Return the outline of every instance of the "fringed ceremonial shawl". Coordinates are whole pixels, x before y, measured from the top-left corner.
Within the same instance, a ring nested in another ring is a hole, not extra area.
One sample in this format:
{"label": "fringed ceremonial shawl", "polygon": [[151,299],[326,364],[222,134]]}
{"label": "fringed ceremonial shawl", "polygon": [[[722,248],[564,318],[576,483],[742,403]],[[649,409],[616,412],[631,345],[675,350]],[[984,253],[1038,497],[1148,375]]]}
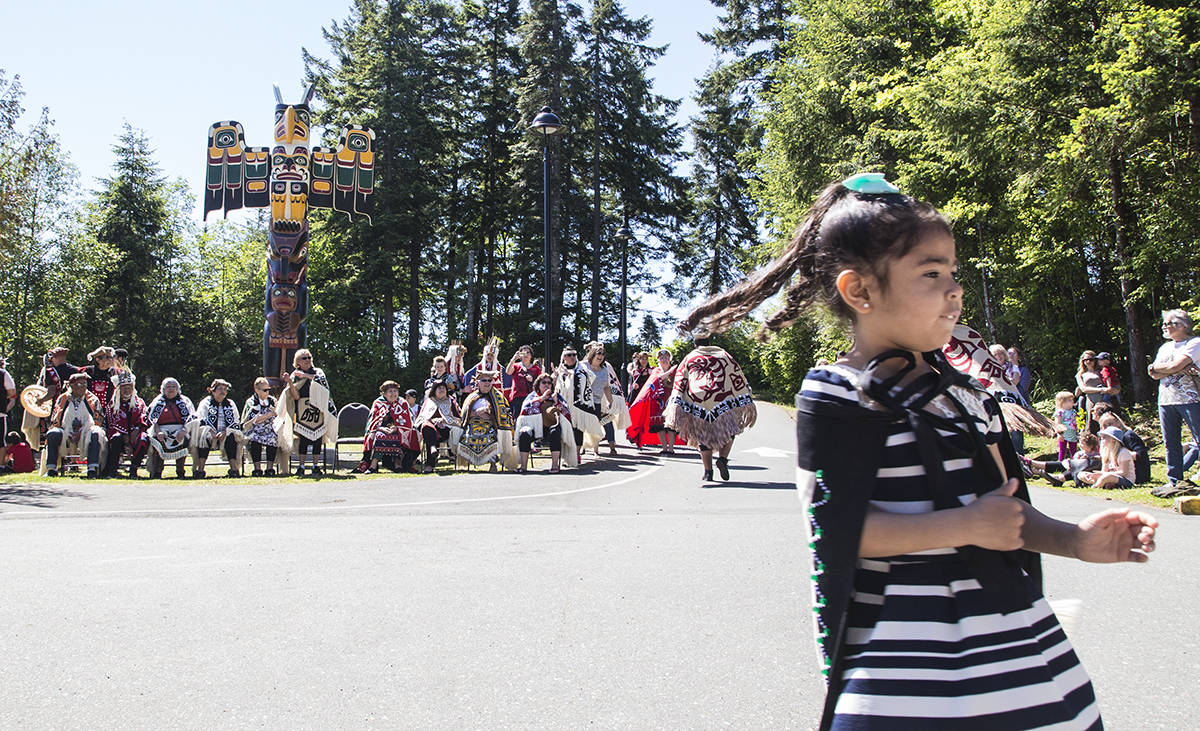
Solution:
{"label": "fringed ceremonial shawl", "polygon": [[673,389],[664,414],[666,427],[675,430],[693,446],[703,445],[717,450],[756,422],[757,412],[749,385],[740,367],[727,352],[717,346],[700,346],[693,351],[678,365]]}
{"label": "fringed ceremonial shawl", "polygon": [[309,380],[310,385],[308,397],[295,400],[286,392],[279,398],[281,406],[276,422],[276,432],[278,436],[279,446],[290,452],[293,439],[298,435],[315,442],[322,441],[328,446],[336,445],[338,432],[338,421],[336,407],[330,396],[327,379],[322,369],[314,368],[314,377]]}
{"label": "fringed ceremonial shawl", "polygon": [[[558,421],[557,425],[562,429],[562,441],[561,446],[562,458],[568,467],[576,467],[579,462],[578,447],[575,443],[571,426],[570,405],[557,393],[553,393],[553,398]],[[542,406],[544,395],[540,398],[531,392],[526,398],[517,421],[517,432],[527,428],[533,433],[534,437],[540,439],[544,437],[545,427],[542,415]]]}
{"label": "fringed ceremonial shawl", "polygon": [[591,387],[594,377],[586,367],[579,363],[573,368],[562,367],[556,377],[556,391],[569,405],[571,423],[573,428],[593,437],[602,437],[604,432],[603,427],[598,416],[590,410],[592,406],[592,392]]}
{"label": "fringed ceremonial shawl", "polygon": [[[190,399],[181,394],[169,401],[160,393],[152,402],[149,408],[148,420],[151,426],[151,444],[164,461],[175,460],[187,456],[190,446],[194,442],[196,429],[199,425],[194,413],[195,409]],[[160,432],[168,439],[166,445],[156,438]],[[165,414],[168,422],[161,422]]]}
{"label": "fringed ceremonial shawl", "polygon": [[[462,407],[462,434],[458,444],[457,453],[459,465],[471,464],[481,466],[498,457],[505,467],[512,469],[517,463],[513,437],[514,424],[509,403],[500,389],[493,387],[485,394],[474,392],[467,396]],[[481,399],[489,400],[490,412],[486,417],[479,417],[473,410],[474,403]]]}
{"label": "fringed ceremonial shawl", "polygon": [[1012,380],[1006,368],[992,356],[982,336],[967,325],[961,323],[956,325],[950,339],[942,350],[948,362],[959,371],[974,379],[996,400],[1004,414],[1006,420],[1012,429],[1049,438],[1055,436],[1052,423],[1044,416],[1022,402],[1017,386]]}
{"label": "fringed ceremonial shawl", "polygon": [[364,450],[375,450],[385,454],[400,453],[398,447],[412,451],[419,451],[419,437],[412,421],[411,411],[406,401],[402,399],[390,403],[384,396],[380,396],[373,403],[364,439]]}

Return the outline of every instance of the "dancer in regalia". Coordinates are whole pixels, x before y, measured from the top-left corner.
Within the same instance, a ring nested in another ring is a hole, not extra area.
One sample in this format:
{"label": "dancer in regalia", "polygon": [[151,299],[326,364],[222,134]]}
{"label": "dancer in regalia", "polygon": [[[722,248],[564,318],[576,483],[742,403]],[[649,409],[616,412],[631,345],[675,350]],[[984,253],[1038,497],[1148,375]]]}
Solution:
{"label": "dancer in regalia", "polygon": [[461,413],[457,402],[451,397],[446,383],[439,381],[433,383],[429,388],[415,423],[420,432],[425,448],[424,473],[433,473],[441,456],[448,456],[451,449],[456,447],[461,438]]}
{"label": "dancer in regalia", "polygon": [[562,352],[559,366],[556,371],[556,382],[555,389],[570,406],[570,419],[574,440],[581,456],[585,447],[595,448],[605,433],[595,402],[592,389],[594,378],[591,371],[578,360],[578,352],[568,345]]}
{"label": "dancer in regalia", "polygon": [[931,206],[904,195],[880,174],[862,174],[825,188],[783,255],[751,279],[697,307],[684,324],[719,332],[757,307],[798,273],[781,310],[767,319],[766,328],[778,331],[814,304],[843,317],[853,331],[854,347],[835,363],[810,369],[797,401],[798,485],[810,532],[816,637],[827,689],[820,729],[972,728],[1003,729],[1100,729],[1102,725],[1092,686],[1042,593],[1039,551],[1099,562],[1146,561],[1154,546],[1156,518],[1126,507],[1101,511],[1073,525],[1052,519],[1032,508],[998,404],[977,382],[953,368],[942,353],[963,307],[954,240],[948,222]]}
{"label": "dancer in regalia", "polygon": [[[36,400],[38,405],[51,404],[51,410],[61,394],[67,390],[68,377],[82,369],[67,362],[68,349],[64,347],[53,347],[47,351],[43,359],[43,368],[35,384],[45,389],[45,393]],[[39,418],[26,409],[22,422],[22,430],[30,444],[33,451],[37,451],[44,442],[45,436],[51,426],[51,416]]]}
{"label": "dancer in regalia", "polygon": [[295,352],[293,360],[294,369],[288,379],[287,392],[281,396],[283,417],[281,421],[283,426],[280,446],[284,449],[291,451],[293,438],[297,442],[298,460],[297,476],[304,476],[304,465],[306,454],[311,454],[312,475],[319,476],[323,473],[318,463],[318,453],[324,444],[336,444],[338,427],[336,407],[330,395],[329,385],[324,371],[314,365],[312,353],[307,349],[301,349]]}
{"label": "dancer in regalia", "polygon": [[673,388],[664,413],[664,422],[667,429],[676,432],[691,445],[699,448],[703,466],[703,481],[713,480],[714,455],[716,468],[722,480],[730,480],[728,462],[735,436],[755,424],[757,412],[749,385],[739,365],[727,351],[711,343],[706,335],[698,335],[693,339],[697,347],[682,360],[676,370]]}
{"label": "dancer in regalia", "polygon": [[136,390],[136,376],[127,364],[129,357],[128,349],[120,348],[115,348],[112,366],[113,370],[112,380],[115,386],[119,386],[120,374],[124,373],[130,378]]}
{"label": "dancer in regalia", "polygon": [[419,442],[418,433],[412,421],[411,411],[408,402],[400,397],[400,385],[392,379],[381,383],[379,397],[373,402],[363,442],[363,457],[357,472],[377,472],[380,460],[386,460],[394,471],[410,472],[414,470],[413,466],[419,453]]}
{"label": "dancer in regalia", "polygon": [[448,382],[451,387],[451,397],[460,398],[463,394],[466,375],[465,357],[466,353],[466,346],[456,343],[449,345],[445,358],[447,371],[449,378]]}
{"label": "dancer in regalia", "polygon": [[474,381],[478,374],[485,371],[498,373],[494,386],[499,389],[503,388],[502,382],[505,378],[505,367],[500,361],[500,339],[494,336],[488,340],[483,349],[481,360],[470,368],[463,377],[464,390],[469,393],[474,387]]}
{"label": "dancer in regalia", "polygon": [[257,477],[261,476],[272,477],[276,475],[275,464],[278,447],[277,425],[278,407],[276,398],[269,394],[269,381],[264,377],[257,377],[253,383],[254,392],[245,402],[241,416],[241,425],[249,446],[251,459],[254,464],[252,476]]}
{"label": "dancer in regalia", "polygon": [[578,466],[578,451],[573,438],[563,439],[564,431],[570,428],[570,405],[554,390],[555,378],[549,373],[538,376],[534,383],[533,390],[526,398],[517,421],[517,432],[520,464],[516,471],[523,474],[527,468],[534,441],[539,439],[551,452],[551,466],[548,471],[557,474],[564,459],[568,467]]}
{"label": "dancer in regalia", "polygon": [[159,394],[150,404],[147,420],[150,425],[149,437],[153,450],[150,457],[149,467],[151,478],[160,478],[167,462],[175,461],[177,478],[185,478],[185,461],[194,440],[195,409],[191,400],[180,392],[180,384],[176,379],[168,377],[161,382]]}
{"label": "dancer in regalia", "polygon": [[116,478],[121,457],[126,454],[130,460],[129,479],[137,479],[140,466],[149,449],[149,427],[147,404],[136,394],[132,373],[121,371],[117,373],[118,383],[117,390],[107,407],[108,454],[103,476]]}
{"label": "dancer in regalia", "polygon": [[[106,407],[113,399],[113,395],[116,390],[116,379],[117,371],[114,367],[115,352],[112,347],[102,346],[88,354],[89,365],[81,370],[89,376],[89,389],[98,399],[101,404]],[[107,418],[107,410],[105,410],[105,418]]]}
{"label": "dancer in regalia", "polygon": [[668,428],[664,420],[664,413],[673,387],[676,368],[672,363],[672,353],[664,348],[656,352],[657,364],[646,377],[645,384],[637,395],[629,410],[631,424],[626,431],[627,439],[638,447],[661,445],[660,454],[674,454],[674,446],[686,444],[686,440],[680,439],[674,430]]}
{"label": "dancer in regalia", "polygon": [[69,390],[58,397],[51,418],[51,426],[46,435],[46,454],[47,476],[56,476],[60,469],[60,452],[63,447],[74,447],[87,458],[87,478],[98,477],[101,461],[101,457],[107,441],[103,426],[103,408],[98,399],[88,388],[89,380],[85,373],[74,373],[68,377]]}
{"label": "dancer in regalia", "polygon": [[462,423],[463,433],[457,448],[458,465],[463,468],[468,464],[479,466],[487,464],[490,472],[495,472],[499,463],[510,469],[515,468],[516,464],[513,441],[513,421],[509,404],[501,389],[494,385],[500,375],[492,370],[476,373],[475,383],[476,389],[465,398],[462,407]]}
{"label": "dancer in regalia", "polygon": [[229,477],[239,477],[245,436],[241,428],[242,422],[235,403],[227,395],[232,384],[222,379],[214,379],[208,389],[208,395],[197,405],[197,418],[199,422],[194,445],[193,464],[193,476],[202,479],[206,477],[205,468],[209,453],[214,449],[224,452],[227,461]]}

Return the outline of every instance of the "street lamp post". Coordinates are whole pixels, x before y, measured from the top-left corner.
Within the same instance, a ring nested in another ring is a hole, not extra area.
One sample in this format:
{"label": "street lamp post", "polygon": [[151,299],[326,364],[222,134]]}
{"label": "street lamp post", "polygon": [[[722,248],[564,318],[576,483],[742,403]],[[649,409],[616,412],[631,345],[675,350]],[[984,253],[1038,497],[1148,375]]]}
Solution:
{"label": "street lamp post", "polygon": [[551,220],[549,166],[549,137],[560,132],[564,126],[558,116],[549,107],[545,106],[529,125],[530,132],[543,135],[543,177],[544,199],[543,217],[544,229],[544,294],[546,306],[545,337],[545,368],[549,368],[552,361],[552,343],[554,332],[553,305],[551,294],[552,283],[551,278]]}
{"label": "street lamp post", "polygon": [[626,224],[617,231],[616,236],[621,242],[621,280],[619,340],[621,357],[621,372],[625,372],[627,361],[627,256],[628,244],[633,235],[631,230]]}

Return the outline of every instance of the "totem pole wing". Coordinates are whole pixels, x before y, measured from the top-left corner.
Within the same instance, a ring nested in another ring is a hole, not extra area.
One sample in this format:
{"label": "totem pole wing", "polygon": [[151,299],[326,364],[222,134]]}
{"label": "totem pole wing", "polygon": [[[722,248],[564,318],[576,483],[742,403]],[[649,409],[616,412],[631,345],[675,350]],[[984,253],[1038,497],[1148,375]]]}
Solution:
{"label": "totem pole wing", "polygon": [[244,167],[246,150],[242,125],[235,121],[221,121],[211,125],[208,134],[208,148],[204,205],[204,218],[212,211],[221,210],[226,216],[229,211],[242,208],[244,203]]}
{"label": "totem pole wing", "polygon": [[268,147],[247,147],[245,154],[244,176],[245,182],[244,204],[245,208],[264,208],[270,206],[269,181],[271,169],[270,158],[270,152]]}
{"label": "totem pole wing", "polygon": [[342,130],[335,156],[333,200],[333,210],[345,213],[352,220],[355,214],[365,216],[370,224],[371,205],[374,186],[374,132],[361,125],[348,125]]}
{"label": "totem pole wing", "polygon": [[316,146],[312,148],[311,163],[311,177],[309,201],[310,207],[328,209],[333,208],[333,185],[336,149],[328,147]]}

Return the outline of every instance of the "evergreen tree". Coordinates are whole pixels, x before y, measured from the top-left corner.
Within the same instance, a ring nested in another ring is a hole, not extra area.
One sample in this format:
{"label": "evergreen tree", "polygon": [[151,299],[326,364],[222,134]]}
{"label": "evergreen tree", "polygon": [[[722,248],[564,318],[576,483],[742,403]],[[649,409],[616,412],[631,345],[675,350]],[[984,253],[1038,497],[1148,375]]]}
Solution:
{"label": "evergreen tree", "polygon": [[153,156],[153,150],[146,134],[127,123],[112,150],[116,158],[112,176],[101,180],[93,202],[89,205],[87,227],[97,244],[109,248],[108,268],[92,291],[76,299],[85,304],[78,313],[77,330],[88,339],[79,342],[80,349],[103,343],[127,348],[147,383],[198,362],[199,353],[192,352],[188,336],[204,329],[207,324],[188,298],[200,284],[192,279],[183,259],[185,210],[191,210],[180,184],[169,185]]}
{"label": "evergreen tree", "polygon": [[[641,349],[647,351],[652,351],[661,345],[661,332],[657,322],[651,314],[647,313],[643,316],[642,323],[637,335],[637,340],[641,345]],[[652,357],[651,364],[655,362]]]}
{"label": "evergreen tree", "polygon": [[[348,18],[324,31],[334,59],[328,62],[304,52],[309,74],[325,107],[316,117],[332,130],[346,123],[364,124],[376,131],[376,176],[373,225],[330,215],[316,221],[313,234],[319,248],[328,247],[337,266],[311,268],[310,302],[321,302],[309,332],[315,343],[324,338],[340,352],[360,351],[365,359],[382,353],[387,363],[397,363],[398,310],[403,306],[406,316],[404,360],[410,366],[424,359],[421,346],[425,307],[431,302],[423,273],[440,268],[432,245],[445,221],[443,204],[450,172],[451,122],[457,118],[452,108],[458,76],[449,72],[462,68],[454,9],[444,2],[407,0],[356,0]],[[377,348],[363,348],[336,342],[334,322],[357,322],[356,337],[365,329],[375,330]],[[322,297],[327,287],[331,294],[359,293],[346,300]]]}
{"label": "evergreen tree", "polygon": [[[524,131],[544,106],[550,106],[567,125],[566,133],[545,139],[530,133],[523,134],[512,147],[512,159],[517,168],[517,177],[513,187],[514,209],[522,213],[517,251],[537,265],[521,272],[522,286],[539,321],[551,317],[556,323],[557,336],[550,346],[553,352],[563,343],[562,325],[564,302],[563,274],[567,251],[558,243],[568,240],[570,218],[566,216],[564,200],[570,192],[561,183],[570,176],[563,171],[563,161],[569,159],[571,138],[577,121],[571,114],[577,110],[566,103],[564,92],[568,77],[574,73],[572,56],[574,48],[570,24],[582,15],[579,6],[570,0],[531,0],[519,30],[519,45],[522,71],[517,85],[519,126]],[[550,261],[543,261],[543,215],[550,218]],[[547,303],[540,276],[546,266],[550,268],[551,289]],[[543,184],[543,153],[545,145],[549,145],[549,182]],[[543,191],[548,187],[550,194],[549,210],[544,212]]]}
{"label": "evergreen tree", "polygon": [[[449,264],[462,265],[445,267],[450,276],[446,283],[446,292],[468,295],[465,332],[469,348],[478,353],[480,345],[476,336],[506,335],[527,328],[531,315],[523,284],[533,269],[528,258],[511,251],[519,241],[512,231],[517,219],[511,197],[517,171],[511,153],[526,133],[521,120],[516,90],[520,72],[520,54],[516,44],[520,16],[518,0],[470,0],[463,5],[464,37],[468,70],[461,101],[463,141],[455,150],[461,163],[461,194],[453,201],[457,209],[448,216]],[[453,312],[447,312],[449,339],[460,335]],[[468,253],[475,264],[475,271],[466,272]]]}
{"label": "evergreen tree", "polygon": [[24,94],[18,76],[8,80],[0,69],[0,301],[6,304],[6,316],[0,319],[0,351],[8,356],[8,369],[19,383],[30,383],[42,365],[40,355],[53,343],[60,343],[69,323],[61,306],[78,297],[78,290],[88,291],[94,281],[88,277],[68,288],[63,275],[61,245],[72,240],[77,175],[55,133],[46,108],[28,128],[22,124]]}

